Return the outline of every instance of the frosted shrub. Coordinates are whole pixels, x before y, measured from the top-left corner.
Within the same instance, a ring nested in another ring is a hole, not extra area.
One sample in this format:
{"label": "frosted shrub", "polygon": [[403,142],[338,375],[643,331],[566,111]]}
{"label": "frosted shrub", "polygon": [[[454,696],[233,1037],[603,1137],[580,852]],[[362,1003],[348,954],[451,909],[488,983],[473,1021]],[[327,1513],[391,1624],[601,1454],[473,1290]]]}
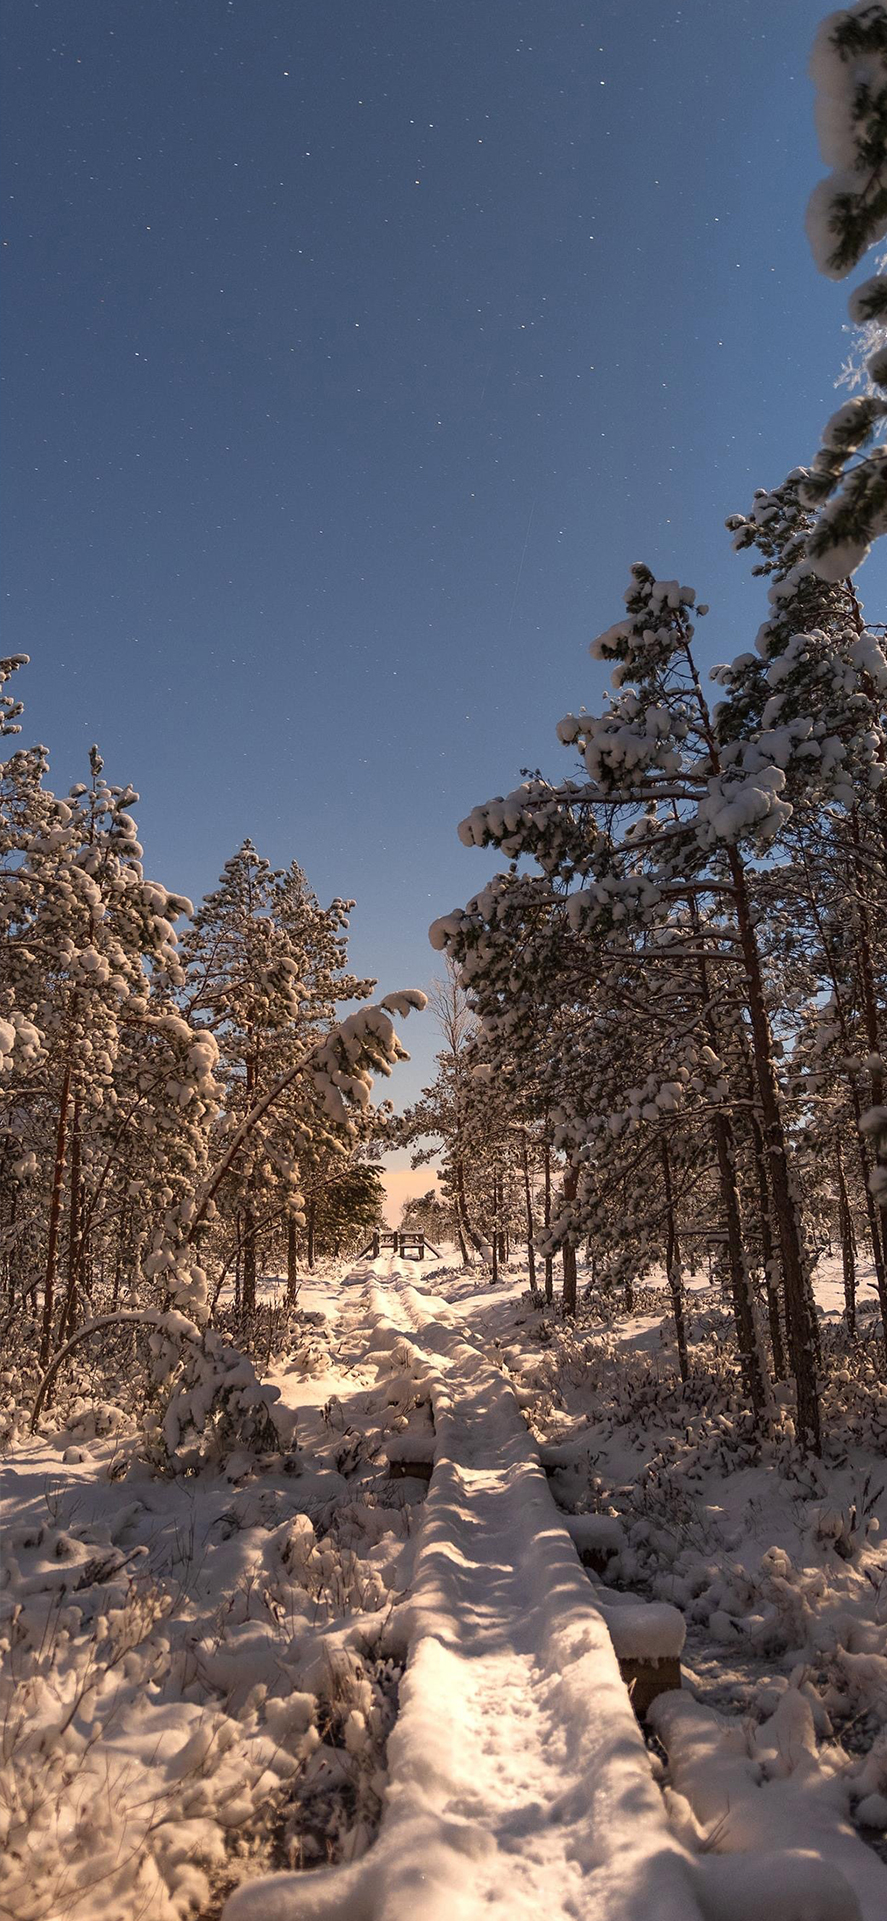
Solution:
{"label": "frosted shrub", "polygon": [[874,1510],[884,1489],[872,1487],[871,1477],[867,1477],[859,1495],[844,1506],[823,1505],[815,1519],[813,1533],[816,1542],[829,1545],[842,1560],[851,1561],[857,1556],[868,1540],[877,1538],[880,1528]]}
{"label": "frosted shrub", "polygon": [[148,1450],[161,1468],[192,1471],[208,1465],[220,1465],[237,1450],[249,1456],[275,1453],[291,1442],[296,1420],[286,1409],[275,1410],[280,1390],[260,1383],[249,1358],[228,1345],[219,1334],[209,1329],[200,1341],[184,1338],[178,1354],[170,1354],[166,1335],[152,1336],[152,1347],[165,1378],[156,1409],[147,1425]]}
{"label": "frosted shrub", "polygon": [[327,1862],[355,1860],[367,1850],[378,1823],[386,1780],[384,1765],[385,1744],[396,1717],[397,1688],[402,1669],[389,1660],[358,1660],[348,1669],[331,1672],[319,1705],[317,1742],[300,1777],[292,1804],[283,1808],[277,1822],[276,1846],[284,1866],[300,1868]]}

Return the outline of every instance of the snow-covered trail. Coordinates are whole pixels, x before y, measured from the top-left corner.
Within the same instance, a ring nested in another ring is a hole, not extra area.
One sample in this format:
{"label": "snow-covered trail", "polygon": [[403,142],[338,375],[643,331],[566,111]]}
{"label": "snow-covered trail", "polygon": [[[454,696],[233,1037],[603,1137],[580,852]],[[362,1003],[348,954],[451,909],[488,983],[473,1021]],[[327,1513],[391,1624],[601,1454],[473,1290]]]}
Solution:
{"label": "snow-covered trail", "polygon": [[[396,1611],[389,1641],[406,1659],[396,1724],[388,1742],[389,1775],[379,1834],[363,1859],[334,1869],[274,1875],[240,1887],[224,1908],[223,1921],[478,1921],[496,1911],[516,1921],[882,1921],[882,1868],[828,1801],[805,1795],[783,1807],[778,1781],[766,1788],[763,1826],[758,1792],[768,1779],[737,1729],[739,1775],[727,1782],[725,1808],[739,1786],[746,1798],[720,1854],[683,1843],[669,1825],[616,1658],[672,1654],[677,1611],[661,1602],[639,1602],[588,1581],[553,1499],[512,1387],[484,1342],[483,1319],[429,1292],[418,1269],[392,1258],[353,1270],[340,1285],[335,1318],[342,1378],[374,1382],[386,1401],[415,1407],[409,1431],[385,1442],[391,1459],[435,1462],[420,1528],[411,1590]],[[677,1692],[661,1696],[663,1711],[693,1716],[693,1696]],[[707,1721],[697,1742],[703,1779],[707,1769]],[[716,1791],[713,1833],[726,1832]],[[434,1435],[417,1405],[431,1403]]]}
{"label": "snow-covered trail", "polygon": [[413,1590],[398,1623],[408,1655],[397,1724],[389,1743],[390,1776],[381,1831],[368,1856],[352,1866],[317,1873],[275,1876],[238,1890],[225,1908],[225,1921],[444,1921],[475,1921],[500,1906],[518,1921],[700,1921],[696,1865],[670,1831],[604,1621],[552,1499],[512,1390],[451,1307],[419,1290],[404,1265],[378,1262],[342,1307],[341,1332],[348,1341],[360,1337],[428,1381],[435,1418],[435,1468],[423,1519]]}

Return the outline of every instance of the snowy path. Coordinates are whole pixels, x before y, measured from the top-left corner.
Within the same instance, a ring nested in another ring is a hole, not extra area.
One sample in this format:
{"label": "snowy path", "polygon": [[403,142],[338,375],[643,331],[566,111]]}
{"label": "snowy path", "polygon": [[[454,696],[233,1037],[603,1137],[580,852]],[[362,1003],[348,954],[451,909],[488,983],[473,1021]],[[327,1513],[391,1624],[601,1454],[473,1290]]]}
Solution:
{"label": "snowy path", "polygon": [[[685,1794],[702,1809],[723,1853],[683,1845],[671,1827],[619,1671],[611,1633],[622,1655],[670,1652],[676,1612],[662,1603],[634,1603],[588,1582],[554,1501],[512,1388],[484,1346],[483,1320],[428,1292],[416,1271],[393,1260],[353,1271],[340,1285],[337,1311],[340,1352],[355,1375],[408,1386],[407,1401],[431,1400],[434,1468],[421,1522],[412,1589],[397,1611],[391,1639],[406,1659],[396,1724],[388,1742],[389,1776],[380,1831],[366,1856],[347,1867],[266,1877],[237,1889],[224,1908],[223,1921],[475,1921],[498,1912],[511,1921],[879,1921],[886,1913],[884,1867],[855,1835],[814,1758],[789,1781],[775,1780],[772,1758],[757,1756],[739,1722],[724,1742],[710,1715],[685,1691],[661,1696],[662,1723],[687,1722],[673,1779],[688,1822]],[[430,1435],[413,1430],[401,1458],[425,1460]]]}
{"label": "snowy path", "polygon": [[396,1727],[389,1743],[390,1777],[382,1828],[371,1852],[357,1864],[327,1872],[275,1876],[239,1890],[226,1905],[225,1921],[472,1921],[499,1906],[520,1921],[699,1921],[695,1865],[671,1835],[605,1624],[556,1510],[511,1389],[446,1303],[420,1293],[393,1262],[386,1277],[374,1276],[342,1321],[370,1325],[373,1349],[386,1349],[429,1381],[435,1416],[435,1470],[425,1511],[412,1596],[402,1609],[400,1625],[409,1656]]}

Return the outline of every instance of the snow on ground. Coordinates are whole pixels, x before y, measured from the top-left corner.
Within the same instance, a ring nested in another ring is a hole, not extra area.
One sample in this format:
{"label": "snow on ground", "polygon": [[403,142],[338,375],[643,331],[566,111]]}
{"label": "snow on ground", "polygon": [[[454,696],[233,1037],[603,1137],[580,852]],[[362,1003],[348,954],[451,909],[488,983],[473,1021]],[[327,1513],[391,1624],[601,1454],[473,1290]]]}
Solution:
{"label": "snow on ground", "polygon": [[[288,1341],[264,1370],[298,1414],[297,1451],[261,1464],[234,1458],[223,1473],[160,1480],[140,1463],[135,1436],[111,1400],[97,1413],[72,1397],[67,1426],[12,1447],[2,1493],[6,1548],[0,1614],[5,1661],[0,1708],[0,1909],[15,1921],[161,1921],[190,1914],[225,1921],[468,1920],[499,1906],[514,1915],[638,1921],[883,1921],[887,1911],[887,1775],[887,1415],[865,1273],[860,1276],[861,1340],[851,1347],[840,1329],[840,1263],[823,1261],[817,1278],[829,1388],[823,1464],[800,1463],[785,1425],[760,1444],[733,1390],[719,1293],[700,1276],[691,1291],[692,1381],[678,1384],[665,1290],[645,1285],[630,1317],[588,1298],[574,1328],[539,1310],[516,1264],[494,1290],[485,1274],[385,1260],[306,1284]],[[619,1651],[672,1652],[686,1631],[683,1688],[654,1704],[655,1752],[644,1754],[606,1626]],[[431,1487],[389,1473],[389,1460],[417,1464],[435,1455]],[[577,1551],[611,1553],[604,1582],[581,1571]]]}
{"label": "snow on ground", "polygon": [[[874,1292],[871,1276],[860,1274],[861,1341],[850,1351],[836,1326],[844,1302],[838,1261],[822,1261],[816,1279],[825,1339],[844,1346],[826,1353],[828,1433],[822,1465],[800,1463],[784,1434],[760,1447],[718,1371],[718,1337],[728,1318],[717,1291],[700,1275],[690,1290],[695,1378],[681,1390],[664,1284],[639,1289],[632,1316],[586,1304],[574,1330],[540,1314],[512,1283],[494,1313],[500,1352],[552,1467],[552,1487],[578,1537],[589,1514],[621,1521],[626,1544],[608,1565],[607,1583],[676,1603],[686,1617],[685,1693],[663,1697],[651,1714],[669,1755],[666,1794],[676,1829],[692,1847],[731,1853],[729,1866],[710,1870],[704,1900],[716,1913],[769,1916],[859,1913],[875,1921],[887,1914],[887,1872],[877,1855],[887,1821],[887,1590],[883,1358],[865,1302]],[[812,1848],[812,1860],[769,1865],[759,1889],[745,1879],[753,1853]]]}
{"label": "snow on ground", "polygon": [[306,1324],[286,1371],[290,1402],[305,1409],[297,1452],[256,1473],[247,1461],[231,1460],[228,1473],[162,1480],[140,1464],[132,1436],[95,1437],[93,1418],[82,1415],[67,1430],[18,1445],[6,1464],[2,1495],[5,1550],[0,1610],[3,1651],[0,1910],[18,1921],[126,1921],[207,1912],[214,1893],[239,1878],[238,1854],[270,1864],[324,1860],[365,1845],[378,1816],[383,1743],[393,1719],[398,1669],[379,1647],[392,1602],[408,1583],[414,1543],[414,1489],[393,1487],[382,1467],[372,1465],[373,1431],[365,1409],[359,1450],[341,1411],[355,1388],[353,1368],[334,1359],[331,1327]]}
{"label": "snow on ground", "polygon": [[[699,1920],[692,1859],[671,1835],[602,1615],[555,1508],[534,1446],[509,1385],[450,1307],[421,1290],[392,1263],[389,1275],[366,1289],[366,1312],[380,1353],[393,1350],[415,1378],[426,1380],[434,1417],[434,1472],[419,1541],[413,1585],[397,1625],[409,1656],[397,1725],[389,1744],[390,1777],[380,1837],[363,1862],[321,1876],[284,1876],[241,1889],[226,1906],[225,1921],[350,1921],[477,1919],[504,1903],[513,1917],[582,1917],[582,1921]],[[649,1609],[655,1629],[673,1610]]]}

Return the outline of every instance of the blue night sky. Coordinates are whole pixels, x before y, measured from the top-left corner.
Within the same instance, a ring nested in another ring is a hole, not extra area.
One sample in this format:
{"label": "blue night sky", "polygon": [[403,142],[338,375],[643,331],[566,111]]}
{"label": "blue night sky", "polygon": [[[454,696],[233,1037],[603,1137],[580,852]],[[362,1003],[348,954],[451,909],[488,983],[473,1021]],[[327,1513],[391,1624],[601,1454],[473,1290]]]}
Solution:
{"label": "blue night sky", "polygon": [[[89,743],[99,741],[109,778],[135,784],[148,871],[199,896],[246,833],[274,864],[298,858],[319,896],[356,895],[351,958],[387,988],[426,983],[437,965],[425,938],[428,921],[475,892],[490,866],[458,845],[455,823],[477,802],[516,784],[522,765],[572,771],[553,731],[563,711],[601,701],[605,675],[587,659],[587,640],[617,617],[632,560],[693,583],[713,609],[702,635],[710,661],[752,644],[764,597],[723,530],[723,517],[814,453],[846,347],[846,291],[815,274],[802,228],[806,198],[819,174],[806,56],[824,6],[817,0],[687,0],[148,0],[10,0],[3,10],[5,353],[5,649],[28,652],[26,735],[49,743],[56,788],[83,777]],[[406,1032],[416,1060],[389,1089],[401,1101],[427,1076],[436,1037],[429,1020]],[[861,578],[870,603],[885,577],[877,560]]]}

